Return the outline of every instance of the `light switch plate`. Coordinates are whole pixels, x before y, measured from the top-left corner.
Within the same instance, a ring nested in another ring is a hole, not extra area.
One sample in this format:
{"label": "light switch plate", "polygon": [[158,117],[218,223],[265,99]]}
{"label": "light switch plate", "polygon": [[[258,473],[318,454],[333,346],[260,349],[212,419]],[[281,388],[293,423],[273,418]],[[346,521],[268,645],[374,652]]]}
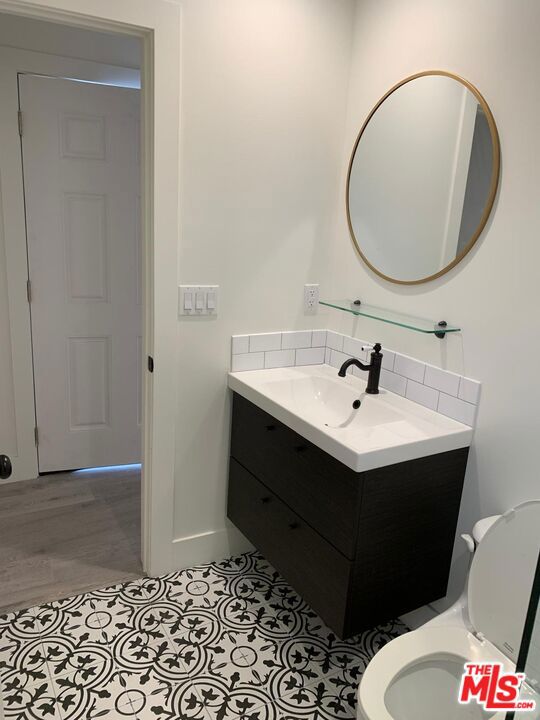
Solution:
{"label": "light switch plate", "polygon": [[202,285],[194,284],[192,285],[180,285],[178,289],[178,312],[179,316],[217,316],[218,304],[219,286],[215,285]]}

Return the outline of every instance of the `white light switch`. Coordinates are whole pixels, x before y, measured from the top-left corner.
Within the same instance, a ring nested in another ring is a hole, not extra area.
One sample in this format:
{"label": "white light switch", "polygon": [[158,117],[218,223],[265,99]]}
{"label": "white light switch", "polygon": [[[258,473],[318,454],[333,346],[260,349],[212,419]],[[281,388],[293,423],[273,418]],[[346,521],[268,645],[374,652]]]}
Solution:
{"label": "white light switch", "polygon": [[179,315],[200,316],[217,315],[218,295],[219,286],[215,285],[182,285],[177,289],[179,290],[178,301],[178,311]]}

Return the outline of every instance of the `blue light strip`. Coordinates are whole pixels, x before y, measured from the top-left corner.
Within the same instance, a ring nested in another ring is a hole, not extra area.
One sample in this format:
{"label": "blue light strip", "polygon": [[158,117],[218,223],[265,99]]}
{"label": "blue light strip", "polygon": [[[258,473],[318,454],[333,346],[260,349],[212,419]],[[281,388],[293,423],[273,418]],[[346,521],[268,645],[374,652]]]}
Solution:
{"label": "blue light strip", "polygon": [[73,471],[74,474],[86,473],[95,472],[104,472],[132,470],[141,469],[142,467],[141,463],[134,463],[136,464],[131,464],[111,466],[106,466],[89,468],[85,468]]}

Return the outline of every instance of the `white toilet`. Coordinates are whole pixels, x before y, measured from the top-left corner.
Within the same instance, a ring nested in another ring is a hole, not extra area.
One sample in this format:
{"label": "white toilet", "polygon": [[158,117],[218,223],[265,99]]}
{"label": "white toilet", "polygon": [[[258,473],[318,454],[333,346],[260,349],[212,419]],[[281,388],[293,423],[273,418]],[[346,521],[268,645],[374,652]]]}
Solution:
{"label": "white toilet", "polygon": [[[418,629],[395,639],[380,650],[370,662],[362,678],[358,691],[358,719],[366,720],[504,720],[506,712],[487,713],[478,704],[460,705],[457,700],[464,662],[501,662],[509,672],[514,671],[519,649],[540,547],[540,499],[519,505],[501,516],[495,516],[476,524],[474,533],[478,545],[471,566],[466,590],[458,602],[448,610]],[[516,717],[525,720],[538,720],[540,698],[523,686],[520,697],[537,700],[537,709],[533,712],[516,713]]]}

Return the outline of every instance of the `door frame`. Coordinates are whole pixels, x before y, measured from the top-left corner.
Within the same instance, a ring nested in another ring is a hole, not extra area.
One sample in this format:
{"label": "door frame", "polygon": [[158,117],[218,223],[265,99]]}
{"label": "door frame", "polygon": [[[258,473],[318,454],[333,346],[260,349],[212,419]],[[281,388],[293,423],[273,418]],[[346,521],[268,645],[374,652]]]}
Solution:
{"label": "door frame", "polygon": [[[143,274],[143,353],[154,358],[155,373],[143,372],[142,458],[142,561],[145,572],[154,575],[173,570],[173,525],[177,380],[176,376],[178,224],[179,187],[180,6],[164,0],[75,0],[48,0],[0,0],[0,11],[92,30],[126,33],[140,38],[143,50],[141,73],[141,231]],[[12,151],[4,174],[0,178],[1,199],[4,222],[17,434],[21,450],[26,449],[35,424],[29,307],[25,288],[28,275],[25,233],[22,239],[20,230],[24,225],[24,205],[22,193],[22,162],[19,150],[17,162]],[[16,111],[12,116],[0,118],[6,132],[19,142]]]}

